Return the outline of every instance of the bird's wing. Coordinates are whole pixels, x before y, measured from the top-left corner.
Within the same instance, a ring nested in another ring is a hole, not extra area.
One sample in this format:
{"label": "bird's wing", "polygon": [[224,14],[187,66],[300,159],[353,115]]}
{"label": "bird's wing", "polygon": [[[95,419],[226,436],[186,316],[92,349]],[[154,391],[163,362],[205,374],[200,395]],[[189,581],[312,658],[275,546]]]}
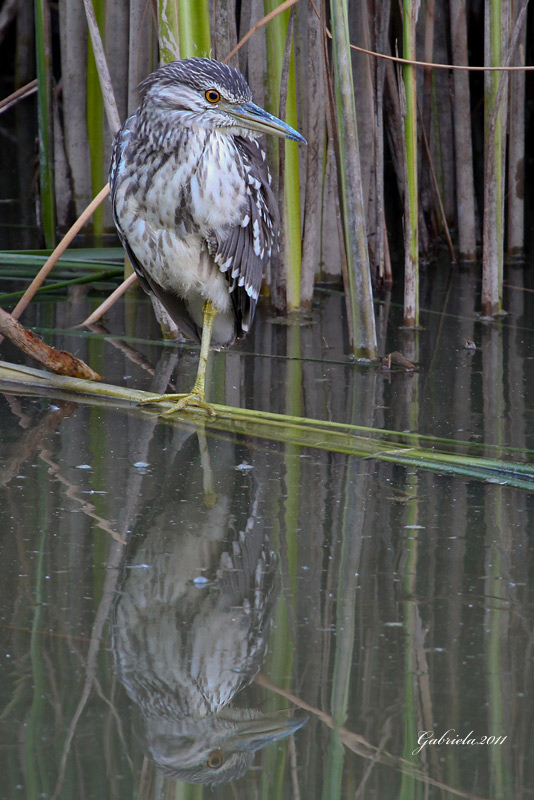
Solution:
{"label": "bird's wing", "polygon": [[126,235],[122,229],[117,206],[117,191],[122,179],[121,173],[125,166],[127,159],[126,155],[128,146],[135,133],[135,128],[137,120],[137,112],[127,119],[116,135],[113,144],[112,155],[109,174],[110,191],[114,222],[121,242],[144,290],[149,294],[152,290],[146,274],[129,245]]}
{"label": "bird's wing", "polygon": [[114,139],[109,178],[113,216],[118,235],[123,247],[144,291],[149,295],[155,295],[164,307],[171,318],[185,335],[200,343],[201,333],[192,318],[182,298],[173,293],[166,291],[153,280],[139,261],[129,244],[126,236],[122,230],[116,205],[116,193],[119,183],[121,166],[124,162],[126,149],[134,132],[137,119],[137,113],[128,118]]}
{"label": "bird's wing", "polygon": [[273,247],[277,247],[279,220],[278,208],[271,184],[271,177],[267,164],[264,150],[256,140],[238,136],[233,139],[242,160],[246,182],[246,203],[243,209],[241,224],[226,230],[222,235],[219,231],[208,244],[210,252],[219,268],[228,277],[229,289],[238,321],[238,329],[242,333],[247,333],[252,322],[261,286],[264,268],[271,255]]}

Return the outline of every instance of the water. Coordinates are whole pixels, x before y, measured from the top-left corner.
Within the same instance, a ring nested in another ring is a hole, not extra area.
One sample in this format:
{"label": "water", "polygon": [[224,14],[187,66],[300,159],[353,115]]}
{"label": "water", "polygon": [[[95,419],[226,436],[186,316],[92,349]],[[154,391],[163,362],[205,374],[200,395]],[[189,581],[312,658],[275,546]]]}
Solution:
{"label": "water", "polygon": [[[175,420],[164,421],[140,409],[45,393],[41,396],[7,392],[1,396],[0,471],[0,798],[292,798],[528,798],[533,796],[533,561],[534,493],[495,483],[219,431]],[[506,301],[510,316],[486,326],[473,313],[474,275],[458,272],[451,289],[448,272],[441,270],[423,285],[423,330],[417,337],[400,330],[400,309],[388,302],[381,303],[377,319],[382,351],[400,350],[419,366],[415,372],[385,371],[347,361],[342,302],[336,294],[320,293],[311,317],[283,325],[261,312],[251,336],[229,351],[214,354],[208,377],[210,399],[219,402],[490,445],[488,457],[516,447],[516,462],[533,446],[532,303],[530,293],[509,288]],[[156,391],[189,389],[196,370],[197,350],[160,343],[146,298],[134,296],[110,312],[104,331],[68,331],[99,302],[93,290],[72,292],[68,302],[36,304],[25,317],[51,342],[87,360],[108,382]],[[506,282],[518,283],[522,271],[511,267]],[[5,344],[2,359],[21,359]],[[465,336],[476,341],[477,351],[464,349]]]}

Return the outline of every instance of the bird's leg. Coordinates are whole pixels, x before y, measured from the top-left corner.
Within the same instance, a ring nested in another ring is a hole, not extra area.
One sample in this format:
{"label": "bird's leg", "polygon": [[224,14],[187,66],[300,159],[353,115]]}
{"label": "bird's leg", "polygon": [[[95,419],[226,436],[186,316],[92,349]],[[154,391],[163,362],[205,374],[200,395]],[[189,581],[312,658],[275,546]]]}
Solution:
{"label": "bird's leg", "polygon": [[203,306],[203,324],[200,355],[196,379],[190,394],[193,396],[198,396],[201,401],[204,401],[205,393],[205,377],[209,353],[211,339],[214,322],[218,311],[211,301],[207,300]]}
{"label": "bird's leg", "polygon": [[212,406],[205,401],[205,378],[213,326],[217,313],[215,305],[207,299],[202,307],[203,317],[203,323],[200,355],[196,379],[190,394],[166,394],[141,401],[141,404],[177,400],[179,401],[171,408],[165,411],[162,415],[170,415],[191,406],[205,409],[213,416],[217,415]]}

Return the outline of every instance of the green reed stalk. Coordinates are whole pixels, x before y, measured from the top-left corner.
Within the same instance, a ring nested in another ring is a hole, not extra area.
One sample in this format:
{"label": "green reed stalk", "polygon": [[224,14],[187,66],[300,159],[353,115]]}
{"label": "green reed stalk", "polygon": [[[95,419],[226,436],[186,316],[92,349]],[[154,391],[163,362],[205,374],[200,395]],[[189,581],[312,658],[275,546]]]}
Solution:
{"label": "green reed stalk", "polygon": [[[419,245],[418,212],[417,140],[417,107],[415,67],[406,64],[403,68],[403,76],[405,96],[404,124],[406,171],[406,180],[404,206],[405,210],[405,273],[404,296],[404,325],[412,327],[419,325],[419,296],[418,249]],[[403,58],[414,60],[416,56],[416,43],[415,32],[418,4],[415,0],[403,0]]]}
{"label": "green reed stalk", "polygon": [[[287,141],[279,145],[285,147],[283,220],[286,275],[286,295],[287,311],[295,310],[300,307],[301,265],[302,252],[301,243],[301,209],[298,143]],[[277,15],[266,28],[267,60],[267,80],[266,87],[267,107],[273,113],[284,118],[294,128],[298,128],[295,61],[294,46],[292,42],[288,69],[285,114],[280,107],[281,74],[283,66],[290,15],[289,10]],[[266,14],[275,10],[280,4],[280,0],[265,0],[264,9]]]}
{"label": "green reed stalk", "polygon": [[177,3],[173,0],[158,0],[157,6],[158,16],[158,37],[160,62],[165,64],[180,58],[181,54],[178,17],[179,11]]}
{"label": "green reed stalk", "polygon": [[350,318],[349,328],[352,332],[352,351],[358,358],[375,359],[377,354],[377,343],[367,240],[366,222],[362,191],[362,184],[350,46],[347,4],[346,0],[331,0],[334,72],[339,154],[339,169],[341,188],[348,279],[347,308]]}
{"label": "green reed stalk", "polygon": [[39,164],[41,221],[46,247],[51,248],[55,245],[56,214],[53,160],[53,139],[52,116],[53,103],[52,90],[52,78],[50,40],[50,24],[48,4],[43,0],[35,0],[36,65],[38,85],[38,102]]}
{"label": "green reed stalk", "polygon": [[[289,311],[296,310],[301,306],[301,276],[302,266],[300,178],[299,169],[299,145],[295,142],[287,141],[284,143],[285,149],[284,194],[284,216],[287,263],[287,302]],[[298,128],[297,113],[296,79],[294,47],[292,47],[289,69],[287,98],[286,103],[286,121],[294,128]]]}
{"label": "green reed stalk", "polygon": [[[181,58],[198,56],[209,57],[211,53],[211,42],[209,8],[209,0],[197,0],[193,3],[189,0],[179,0],[178,4],[179,22],[180,52]],[[174,5],[173,0],[167,0],[166,6]]]}
{"label": "green reed stalk", "polygon": [[[503,191],[503,115],[497,98],[501,74],[495,70],[485,74],[484,100],[485,120],[484,138],[485,142],[485,167],[483,245],[482,306],[482,316],[491,316],[502,312],[503,254],[504,222],[503,215],[504,204]],[[501,0],[486,0],[485,9],[486,40],[485,47],[485,63],[490,66],[500,66],[502,57],[501,30],[503,15]]]}

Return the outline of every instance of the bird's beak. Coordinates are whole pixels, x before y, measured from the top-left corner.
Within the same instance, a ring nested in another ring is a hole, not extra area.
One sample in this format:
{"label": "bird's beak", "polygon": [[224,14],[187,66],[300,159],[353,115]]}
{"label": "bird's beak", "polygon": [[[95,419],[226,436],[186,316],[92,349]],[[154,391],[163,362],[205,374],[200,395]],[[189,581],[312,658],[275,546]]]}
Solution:
{"label": "bird's beak", "polygon": [[284,717],[284,711],[270,715],[265,715],[259,718],[240,720],[238,724],[238,729],[233,738],[233,747],[238,750],[254,752],[273,742],[287,737],[304,725],[308,717],[296,714],[290,718]]}
{"label": "bird's beak", "polygon": [[226,112],[237,120],[243,128],[267,134],[272,134],[302,143],[307,144],[306,139],[294,129],[278,118],[270,114],[263,109],[252,102],[240,106],[227,108]]}

